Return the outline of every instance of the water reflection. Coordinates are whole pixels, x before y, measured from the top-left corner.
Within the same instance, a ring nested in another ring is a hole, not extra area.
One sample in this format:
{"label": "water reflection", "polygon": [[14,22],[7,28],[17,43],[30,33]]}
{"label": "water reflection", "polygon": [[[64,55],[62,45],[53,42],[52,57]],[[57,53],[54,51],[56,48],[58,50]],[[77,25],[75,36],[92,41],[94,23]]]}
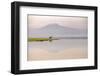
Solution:
{"label": "water reflection", "polygon": [[46,41],[31,42],[28,43],[28,60],[45,60],[60,59],[71,59],[76,58],[74,59],[81,58],[87,58],[88,53],[88,49],[87,45],[88,47],[87,39],[64,39],[54,40],[50,39],[52,40]]}

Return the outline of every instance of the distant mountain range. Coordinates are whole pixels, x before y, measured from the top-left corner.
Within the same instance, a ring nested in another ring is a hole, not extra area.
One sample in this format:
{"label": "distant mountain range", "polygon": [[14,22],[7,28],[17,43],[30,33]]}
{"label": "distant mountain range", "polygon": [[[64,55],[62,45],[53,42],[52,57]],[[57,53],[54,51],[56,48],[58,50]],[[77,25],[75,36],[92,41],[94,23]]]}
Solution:
{"label": "distant mountain range", "polygon": [[41,28],[35,29],[29,28],[29,32],[28,33],[29,37],[47,37],[51,36],[56,37],[87,37],[87,30],[85,29],[79,29],[75,28],[65,27],[55,23],[51,24],[49,24]]}

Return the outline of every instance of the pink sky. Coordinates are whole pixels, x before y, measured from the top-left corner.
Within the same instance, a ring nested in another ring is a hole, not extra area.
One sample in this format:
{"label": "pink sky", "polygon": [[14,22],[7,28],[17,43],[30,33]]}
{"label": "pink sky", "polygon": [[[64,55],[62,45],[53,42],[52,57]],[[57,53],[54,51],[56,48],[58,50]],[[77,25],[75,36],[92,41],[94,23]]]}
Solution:
{"label": "pink sky", "polygon": [[36,15],[28,15],[28,24],[29,28],[40,28],[52,23],[56,23],[61,25],[62,26],[66,26],[64,27],[68,26],[66,27],[76,28],[83,29],[87,29],[88,22],[88,18],[86,17],[78,17],[64,16],[66,17],[62,16],[50,16]]}

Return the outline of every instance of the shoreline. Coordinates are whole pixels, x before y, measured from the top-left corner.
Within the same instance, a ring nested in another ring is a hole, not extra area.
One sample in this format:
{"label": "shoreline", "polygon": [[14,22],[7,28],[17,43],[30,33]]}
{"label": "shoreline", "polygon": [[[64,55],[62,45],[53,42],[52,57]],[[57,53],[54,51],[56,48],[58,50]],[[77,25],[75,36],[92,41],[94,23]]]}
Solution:
{"label": "shoreline", "polygon": [[49,41],[62,39],[88,39],[88,37],[51,37],[53,38],[47,37],[49,38],[28,38],[28,42],[39,41]]}

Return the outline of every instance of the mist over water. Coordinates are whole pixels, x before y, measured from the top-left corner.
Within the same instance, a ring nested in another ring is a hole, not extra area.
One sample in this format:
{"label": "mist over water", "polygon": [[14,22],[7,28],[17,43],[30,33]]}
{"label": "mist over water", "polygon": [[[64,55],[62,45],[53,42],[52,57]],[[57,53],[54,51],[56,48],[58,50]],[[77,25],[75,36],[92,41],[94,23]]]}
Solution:
{"label": "mist over water", "polygon": [[31,42],[28,41],[28,45],[27,58],[28,61],[39,60],[51,60],[74,59],[81,59],[88,58],[88,18],[86,17],[63,16],[54,16],[38,15],[28,15],[28,38]]}

